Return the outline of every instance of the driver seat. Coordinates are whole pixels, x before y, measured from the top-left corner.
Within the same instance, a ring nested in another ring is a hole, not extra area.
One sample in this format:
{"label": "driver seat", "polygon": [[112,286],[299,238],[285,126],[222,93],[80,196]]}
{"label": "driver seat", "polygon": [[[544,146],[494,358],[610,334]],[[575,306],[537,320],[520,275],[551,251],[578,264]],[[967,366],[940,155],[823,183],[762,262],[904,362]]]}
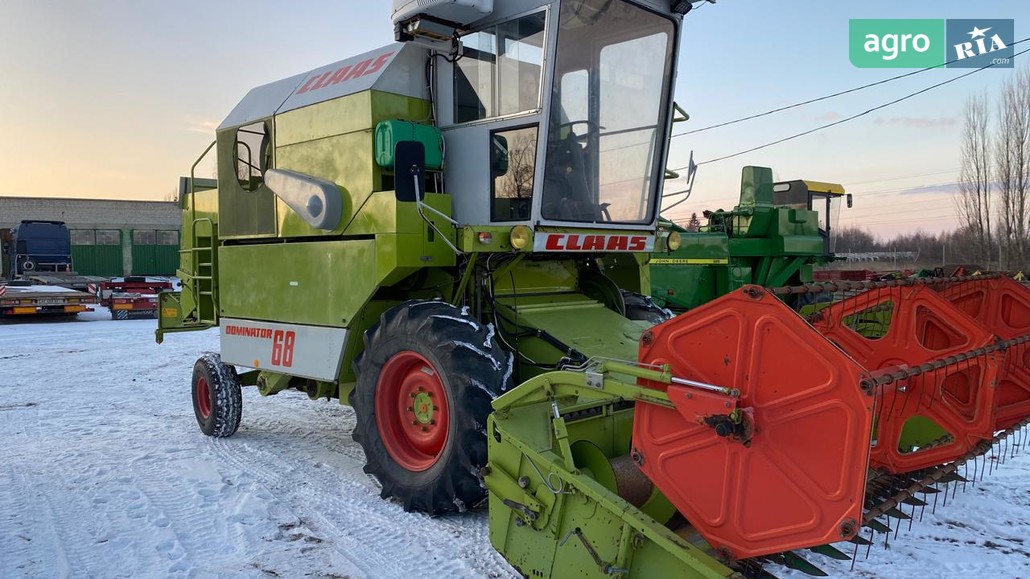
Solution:
{"label": "driver seat", "polygon": [[[586,157],[575,133],[570,130],[568,135],[559,141],[558,147],[549,155],[545,181],[545,189],[549,202],[543,208],[543,218],[566,221],[595,222],[601,221],[603,217],[601,208],[595,201],[589,184]],[[554,195],[557,190],[561,192],[560,196]]]}

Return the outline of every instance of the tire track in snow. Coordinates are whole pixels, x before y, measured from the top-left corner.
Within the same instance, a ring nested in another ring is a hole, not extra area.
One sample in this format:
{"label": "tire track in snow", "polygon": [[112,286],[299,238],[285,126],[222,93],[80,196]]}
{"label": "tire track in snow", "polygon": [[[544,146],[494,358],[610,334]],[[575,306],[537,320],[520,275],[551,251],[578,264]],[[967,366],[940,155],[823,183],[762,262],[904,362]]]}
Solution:
{"label": "tire track in snow", "polygon": [[[364,450],[350,437],[355,423],[353,409],[335,402],[310,406],[313,413],[317,415],[318,421],[295,422],[296,417],[275,419],[268,416],[248,417],[242,428],[270,433],[287,433],[290,437],[286,444],[292,445],[299,439],[323,451],[311,459],[316,461],[321,460],[331,469],[358,470],[365,464]],[[485,509],[481,511],[429,518],[433,525],[439,526],[441,531],[461,539],[454,542],[454,546],[465,545],[459,552],[462,559],[492,562],[484,571],[493,576],[507,576],[513,573],[510,567],[489,545],[489,531]],[[367,479],[377,501],[382,502],[378,497],[380,487],[375,479],[361,470],[358,479]],[[275,413],[277,400],[268,401],[258,398],[254,405],[271,406],[258,411]],[[322,420],[334,425],[330,428],[320,428]],[[312,404],[303,396],[298,394],[296,398],[304,397],[303,404]],[[283,392],[278,396],[289,397],[293,393]],[[424,516],[405,512],[402,516]]]}
{"label": "tire track in snow", "polygon": [[118,568],[99,549],[94,548],[102,539],[104,531],[95,517],[82,517],[82,513],[88,513],[93,509],[82,493],[71,493],[67,491],[75,487],[63,477],[50,474],[45,479],[35,480],[30,477],[22,483],[24,488],[35,488],[39,493],[39,505],[44,513],[54,539],[53,544],[57,553],[55,560],[56,566],[56,576],[64,577],[85,575],[96,576],[103,574],[106,569]]}
{"label": "tire track in snow", "polygon": [[[353,411],[349,407],[335,405],[331,406],[318,405],[311,408],[320,420],[301,423],[289,422],[267,416],[249,417],[241,427],[253,432],[282,433],[290,435],[288,444],[298,440],[320,447],[323,451],[316,457],[333,468],[353,468],[355,462],[360,466],[365,465],[365,455],[363,449],[351,436],[355,423]],[[262,410],[266,412],[276,412],[275,401],[267,403],[259,399],[258,404],[266,404],[270,407]],[[378,484],[371,475],[365,475],[374,485]],[[326,423],[337,425],[330,428],[319,428]]]}
{"label": "tire track in snow", "polygon": [[[315,520],[319,531],[329,532],[340,554],[356,565],[369,577],[400,578],[407,579],[414,576],[451,577],[477,577],[489,572],[485,569],[473,569],[454,547],[454,533],[442,527],[438,532],[427,531],[426,527],[439,527],[436,521],[423,514],[404,513],[399,505],[380,499],[378,489],[361,470],[363,462],[352,462],[349,467],[342,469],[319,467],[322,463],[311,453],[312,442],[290,439],[288,445],[246,440],[213,440],[221,457],[229,464],[256,477],[279,498],[289,503],[295,515],[302,519]],[[507,563],[489,565],[491,560],[499,558],[485,541],[472,562],[502,569]],[[418,527],[418,533],[405,533],[404,526]],[[509,576],[511,571],[488,573],[495,576]],[[409,519],[406,524],[397,525],[401,518]],[[271,442],[275,436],[263,436]]]}
{"label": "tire track in snow", "polygon": [[0,534],[0,572],[8,570],[14,574],[23,576],[56,577],[68,574],[69,565],[56,532],[56,526],[39,491],[17,465],[8,462],[0,477],[0,516],[5,532]]}
{"label": "tire track in snow", "polygon": [[122,477],[122,482],[130,483],[131,487],[139,491],[149,506],[144,508],[146,521],[152,528],[152,532],[165,537],[157,546],[158,550],[171,564],[167,571],[175,573],[192,573],[196,562],[212,563],[225,555],[225,540],[228,539],[236,552],[242,552],[245,547],[242,534],[238,529],[233,532],[223,523],[222,505],[216,500],[219,493],[214,487],[221,487],[224,499],[225,490],[231,488],[223,484],[191,479],[176,472],[175,476],[170,476],[169,461],[157,455],[150,454],[136,459],[130,468],[131,476]]}
{"label": "tire track in snow", "polygon": [[[482,511],[431,518],[421,513],[404,513],[397,503],[383,501],[379,496],[380,488],[377,481],[362,470],[365,463],[364,452],[351,436],[355,421],[353,410],[336,402],[314,404],[302,393],[286,390],[270,400],[244,390],[244,421],[236,438],[213,441],[218,448],[245,443],[241,456],[250,454],[256,447],[266,456],[265,464],[277,465],[274,473],[291,472],[290,477],[275,479],[289,488],[297,487],[310,488],[317,482],[317,488],[333,491],[343,483],[346,487],[338,494],[351,499],[347,507],[358,513],[358,528],[362,528],[371,508],[382,514],[382,526],[392,530],[398,526],[398,517],[421,521],[418,527],[429,527],[432,531],[412,533],[406,542],[425,542],[429,553],[441,553],[465,565],[456,576],[516,577],[514,571],[490,546],[486,512]],[[406,578],[422,567],[420,563],[395,576]],[[352,516],[341,515],[325,522],[336,527],[340,519],[355,520]],[[383,572],[381,568],[375,568],[372,576],[379,577]],[[398,546],[406,553],[413,548],[406,544]],[[228,460],[250,460],[232,455]],[[352,525],[343,534],[354,534]],[[439,541],[426,541],[426,536],[432,536]],[[284,463],[279,451],[291,461]],[[292,499],[293,504],[309,502]],[[336,473],[347,473],[341,479]],[[328,506],[318,510],[325,513]],[[331,491],[327,496],[336,497]]]}

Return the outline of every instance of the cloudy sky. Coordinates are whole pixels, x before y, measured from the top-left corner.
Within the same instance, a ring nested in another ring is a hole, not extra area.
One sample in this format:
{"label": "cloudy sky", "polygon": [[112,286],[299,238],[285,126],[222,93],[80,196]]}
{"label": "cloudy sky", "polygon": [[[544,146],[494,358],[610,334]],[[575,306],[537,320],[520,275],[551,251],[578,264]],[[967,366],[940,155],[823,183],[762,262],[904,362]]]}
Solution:
{"label": "cloudy sky", "polygon": [[[392,42],[391,2],[342,1],[200,0],[1,0],[0,5],[0,195],[165,199],[213,137],[213,129],[250,88]],[[677,132],[695,129],[890,77],[906,70],[854,68],[848,58],[848,23],[851,18],[1014,18],[1016,39],[1030,35],[1030,4],[1021,0],[867,0],[863,2],[828,2],[824,0],[721,0],[696,10],[686,21],[676,99],[692,116]],[[732,207],[738,194],[740,167],[750,164],[773,167],[778,179],[804,178],[841,183],[856,196],[854,208],[843,213],[843,223],[862,225],[882,236],[919,227],[933,232],[955,226],[953,195],[958,169],[963,103],[969,94],[985,90],[993,94],[1012,71],[991,69],[859,119],[790,142],[700,167],[692,199],[673,210],[673,217],[688,217],[692,211]],[[968,71],[938,70],[746,123],[674,138],[670,166],[685,166],[691,150],[698,162],[721,157],[849,116]],[[681,184],[670,182],[666,191],[677,191]],[[1019,58],[1016,66],[1026,66],[1030,59]]]}

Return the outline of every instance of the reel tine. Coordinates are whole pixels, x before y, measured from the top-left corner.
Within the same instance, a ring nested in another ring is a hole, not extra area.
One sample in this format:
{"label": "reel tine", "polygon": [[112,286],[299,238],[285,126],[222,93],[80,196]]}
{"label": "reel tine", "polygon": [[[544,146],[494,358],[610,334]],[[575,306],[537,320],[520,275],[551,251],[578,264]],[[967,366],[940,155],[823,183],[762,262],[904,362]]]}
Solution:
{"label": "reel tine", "polygon": [[872,530],[878,533],[889,533],[891,528],[883,523],[876,519],[873,519],[864,524]]}
{"label": "reel tine", "polygon": [[956,482],[960,483],[964,483],[968,482],[968,480],[956,472],[952,471],[939,479],[940,482],[949,483]]}
{"label": "reel tine", "polygon": [[811,576],[822,577],[829,576],[826,572],[812,564],[801,556],[792,551],[783,553],[786,567],[799,571]]}
{"label": "reel tine", "polygon": [[845,561],[852,560],[852,557],[830,545],[821,545],[808,549],[811,551],[824,556],[828,557],[832,559]]}
{"label": "reel tine", "polygon": [[902,502],[907,505],[917,507],[924,507],[928,504],[926,502],[913,496],[903,500]]}
{"label": "reel tine", "polygon": [[888,510],[884,513],[887,517],[902,520],[906,520],[911,518],[910,516],[895,507]]}
{"label": "reel tine", "polygon": [[853,543],[857,546],[867,546],[872,544],[873,542],[858,534],[857,534],[852,538],[847,541]]}

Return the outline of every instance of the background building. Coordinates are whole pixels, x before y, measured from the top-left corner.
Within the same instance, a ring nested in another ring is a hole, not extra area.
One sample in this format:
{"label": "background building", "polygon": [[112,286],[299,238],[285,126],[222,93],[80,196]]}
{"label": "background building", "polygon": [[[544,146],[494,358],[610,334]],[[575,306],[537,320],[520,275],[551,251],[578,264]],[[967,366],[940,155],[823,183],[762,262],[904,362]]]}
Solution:
{"label": "background building", "polygon": [[73,267],[79,274],[107,276],[138,275],[173,275],[178,265],[179,236],[181,227],[181,212],[178,202],[132,201],[81,199],[16,197],[0,197],[0,228],[14,228],[23,220],[49,220],[65,222],[71,232]]}

